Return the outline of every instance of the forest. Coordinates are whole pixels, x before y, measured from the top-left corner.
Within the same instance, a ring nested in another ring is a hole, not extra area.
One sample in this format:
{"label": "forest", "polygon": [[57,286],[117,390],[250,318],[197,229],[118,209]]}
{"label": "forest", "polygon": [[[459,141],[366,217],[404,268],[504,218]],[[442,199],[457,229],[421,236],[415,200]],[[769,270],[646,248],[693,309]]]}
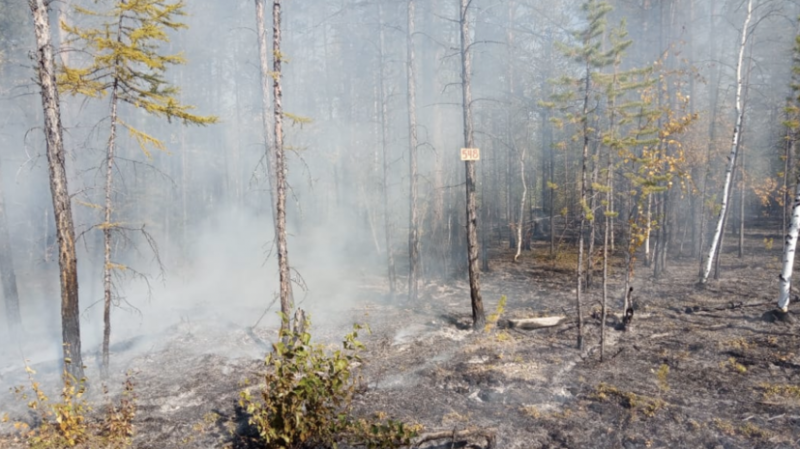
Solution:
{"label": "forest", "polygon": [[800,292],[792,283],[800,214],[800,0],[227,0],[0,0],[0,447],[5,448],[587,448],[787,448],[800,446],[800,328],[793,306]]}

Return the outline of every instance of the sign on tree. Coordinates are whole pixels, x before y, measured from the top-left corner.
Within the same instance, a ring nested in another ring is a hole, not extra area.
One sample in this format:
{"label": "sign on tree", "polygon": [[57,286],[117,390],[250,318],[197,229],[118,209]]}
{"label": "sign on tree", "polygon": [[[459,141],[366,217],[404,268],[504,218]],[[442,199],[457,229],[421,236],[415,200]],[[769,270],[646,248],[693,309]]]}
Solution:
{"label": "sign on tree", "polygon": [[480,152],[479,148],[461,148],[461,161],[476,161],[480,160]]}

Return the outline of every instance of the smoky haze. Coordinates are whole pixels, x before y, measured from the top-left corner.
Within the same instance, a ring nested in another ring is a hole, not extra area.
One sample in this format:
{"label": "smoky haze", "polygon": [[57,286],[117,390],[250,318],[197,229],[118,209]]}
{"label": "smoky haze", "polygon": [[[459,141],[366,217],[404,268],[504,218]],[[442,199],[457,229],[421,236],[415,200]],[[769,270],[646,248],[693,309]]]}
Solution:
{"label": "smoky haze", "polygon": [[[180,99],[201,114],[218,115],[220,123],[200,128],[157,120],[125,105],[119,117],[165,142],[166,148],[145,153],[131,136],[121,130],[113,200],[115,219],[132,229],[145,229],[157,246],[155,254],[143,232],[133,230],[115,241],[112,259],[126,267],[114,280],[119,307],[112,311],[112,344],[139,339],[141,348],[153,348],[164,331],[187,321],[225,328],[253,326],[270,306],[259,326],[277,329],[278,282],[261,113],[262,97],[253,1],[216,0],[187,3],[186,29],[174,33],[163,51],[183,54],[188,63],[168,70],[169,81],[181,89]],[[288,232],[296,301],[318,323],[347,321],[347,312],[363,302],[402,300],[408,271],[409,182],[406,50],[406,1],[292,1],[284,5],[283,87],[288,161]],[[577,173],[579,158],[572,128],[552,125],[552,112],[541,104],[557,92],[553,79],[581,76],[581,67],[564,55],[556,43],[575,43],[571,30],[586,26],[577,1],[473,1],[471,6],[473,114],[481,160],[478,164],[481,242],[492,249],[508,246],[511,224],[518,219],[520,197],[518,150],[526,147],[527,210],[563,221],[578,214]],[[60,296],[54,224],[42,130],[42,111],[29,53],[33,48],[32,24],[25,3],[0,0],[0,172],[24,327],[24,344],[14,345],[10,336],[0,340],[0,377],[18,371],[24,359],[56,368],[61,353]],[[723,166],[732,128],[736,57],[743,14],[742,1],[685,0],[668,2],[614,1],[610,27],[625,19],[632,44],[621,65],[624,70],[658,62],[681,74],[665,80],[663,88],[678,111],[678,91],[687,100],[685,112],[699,117],[680,139],[684,153],[698,156],[686,165],[697,183],[685,182],[685,196],[671,212],[671,221],[699,223],[698,206],[718,192],[725,170],[709,169],[707,194],[699,196],[705,167]],[[457,151],[463,144],[458,8],[456,1],[418,1],[415,37],[419,150],[419,175],[423,285],[436,280],[463,282],[466,276],[464,170]],[[745,60],[749,86],[743,135],[748,175],[743,215],[752,222],[778,206],[772,195],[782,181],[783,106],[790,93],[792,47],[800,11],[796,2],[759,0]],[[108,100],[61,96],[69,180],[77,231],[82,336],[87,366],[93,368],[102,338],[102,235],[93,227],[101,221],[103,161],[108,134]],[[53,3],[52,24],[62,19],[81,27],[93,21],[74,12],[70,6],[96,6],[91,1]],[[397,297],[388,297],[386,232],[399,277]],[[71,51],[60,34],[53,37],[62,57],[77,65],[86,62],[80,51]],[[235,355],[260,356],[264,352],[255,346]],[[0,309],[0,328],[6,333],[6,309]],[[552,200],[548,183],[559,184],[558,196]],[[546,240],[550,229],[542,224],[538,237]],[[387,201],[382,197],[386,166]]]}

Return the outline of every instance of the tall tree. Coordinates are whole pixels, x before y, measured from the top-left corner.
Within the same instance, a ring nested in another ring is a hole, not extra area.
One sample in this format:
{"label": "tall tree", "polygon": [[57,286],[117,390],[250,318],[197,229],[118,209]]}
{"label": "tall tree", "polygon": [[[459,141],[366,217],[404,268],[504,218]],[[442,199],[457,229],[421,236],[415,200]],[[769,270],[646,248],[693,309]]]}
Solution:
{"label": "tall tree", "polygon": [[[394,296],[396,288],[396,268],[394,258],[394,253],[391,240],[392,236],[391,209],[389,202],[389,165],[388,126],[389,128],[388,109],[389,99],[387,93],[387,83],[385,29],[383,9],[383,3],[378,1],[379,43],[379,61],[378,86],[378,107],[382,160],[382,183],[381,188],[384,222],[384,233],[386,249],[387,273],[390,295]],[[408,115],[411,121],[411,108]],[[414,131],[414,139],[417,133]],[[410,299],[411,291],[408,293]]]}
{"label": "tall tree", "polygon": [[[481,297],[478,260],[479,252],[478,246],[477,221],[476,178],[475,161],[466,161],[466,204],[467,226],[468,268],[474,330],[483,329],[486,320]],[[460,0],[460,46],[461,68],[462,104],[464,142],[465,148],[474,148],[474,135],[472,109],[471,74],[471,42],[468,18],[470,0]]]}
{"label": "tall tree", "polygon": [[292,292],[286,235],[286,176],[287,168],[284,148],[281,76],[283,54],[281,50],[281,0],[273,0],[273,70],[274,132],[275,171],[277,200],[276,207],[277,220],[276,226],[277,255],[279,267],[279,294],[282,314],[283,314],[281,329],[288,329],[288,320],[293,307]]}
{"label": "tall tree", "polygon": [[573,33],[578,45],[570,46],[564,44],[560,46],[564,54],[582,65],[582,78],[575,80],[566,77],[561,83],[570,86],[579,86],[577,92],[570,91],[561,96],[561,101],[569,101],[578,94],[580,98],[579,112],[570,115],[571,120],[578,123],[578,137],[582,145],[579,199],[580,215],[580,225],[578,231],[578,257],[576,271],[576,281],[577,345],[579,349],[583,348],[582,292],[584,285],[585,231],[587,223],[595,219],[590,206],[589,189],[589,179],[588,181],[590,158],[589,149],[593,131],[590,122],[590,104],[592,97],[592,75],[599,68],[607,66],[615,61],[616,56],[628,46],[629,42],[606,51],[602,50],[602,38],[606,30],[606,16],[612,9],[607,3],[594,0],[589,0],[581,6],[588,23],[585,28]]}
{"label": "tall tree", "polygon": [[68,33],[67,43],[78,47],[93,58],[87,68],[64,65],[58,79],[60,88],[71,94],[93,97],[110,96],[109,135],[106,148],[103,220],[98,227],[103,233],[103,261],[104,325],[102,352],[102,377],[108,377],[110,336],[111,328],[110,311],[115,299],[112,275],[113,270],[125,270],[125,266],[113,260],[112,250],[115,234],[126,230],[120,222],[114,220],[114,175],[116,163],[118,125],[124,127],[139,143],[146,154],[149,146],[164,150],[164,144],[158,139],[122,120],[118,109],[120,101],[148,114],[168,119],[178,119],[184,124],[206,125],[217,121],[217,117],[196,115],[189,112],[192,108],[177,101],[178,89],[166,83],[165,74],[169,66],[185,62],[180,55],[163,55],[158,53],[159,45],[168,42],[167,30],[175,31],[186,26],[177,20],[183,13],[183,1],[171,3],[160,0],[117,1],[108,12],[79,9],[87,17],[104,17],[105,21],[96,28],[83,28],[61,24]]}
{"label": "tall tree", "polygon": [[268,50],[267,31],[265,19],[265,4],[266,0],[255,0],[256,18],[256,23],[258,38],[259,62],[261,89],[261,100],[262,110],[261,115],[263,136],[265,148],[264,156],[265,164],[265,171],[269,188],[270,206],[272,214],[274,232],[277,236],[276,192],[275,151],[272,142],[272,131],[270,125],[269,115],[270,107],[270,98],[269,98],[271,74],[269,70]]}
{"label": "tall tree", "polygon": [[418,148],[416,105],[416,69],[413,39],[415,31],[415,0],[408,0],[407,52],[407,72],[408,88],[407,97],[409,120],[409,177],[410,193],[409,200],[410,204],[409,219],[409,263],[408,296],[409,301],[414,301],[418,298],[419,280],[419,220],[417,208],[417,191],[418,187],[417,172],[417,146]]}
{"label": "tall tree", "polygon": [[3,183],[2,164],[0,162],[0,284],[2,284],[2,290],[5,306],[7,324],[13,338],[16,338],[22,324],[14,261],[11,245],[5,201],[5,197]]}
{"label": "tall tree", "polygon": [[41,91],[41,97],[45,123],[44,130],[46,141],[50,188],[55,218],[59,258],[61,299],[62,340],[65,372],[75,379],[82,379],[84,375],[81,348],[77,264],[74,227],[70,197],[68,190],[59,97],[56,81],[56,75],[47,9],[43,0],[27,0],[32,13],[36,44],[36,58],[38,81]]}
{"label": "tall tree", "polygon": [[742,69],[744,54],[748,36],[748,30],[752,15],[752,0],[748,0],[745,20],[742,29],[736,71],[735,115],[736,119],[726,173],[721,200],[721,206],[714,235],[712,239],[706,261],[706,265],[700,280],[701,285],[706,283],[714,264],[714,259],[722,234],[727,211],[731,188],[733,171],[736,163],[737,152],[743,118],[742,99],[742,92],[744,83]]}
{"label": "tall tree", "polygon": [[[796,174],[795,191],[789,228],[784,240],[783,259],[783,266],[779,276],[780,284],[780,289],[778,301],[778,306],[781,311],[788,312],[791,294],[791,288],[797,240],[800,232],[800,170],[795,170],[789,163],[790,155],[794,154],[798,133],[800,129],[800,33],[795,38],[794,54],[793,77],[791,85],[794,94],[789,100],[785,109],[789,119],[785,123],[787,128],[786,145],[786,161],[784,178],[790,170]],[[785,216],[786,203],[783,207]],[[788,192],[783,193],[787,196]]]}

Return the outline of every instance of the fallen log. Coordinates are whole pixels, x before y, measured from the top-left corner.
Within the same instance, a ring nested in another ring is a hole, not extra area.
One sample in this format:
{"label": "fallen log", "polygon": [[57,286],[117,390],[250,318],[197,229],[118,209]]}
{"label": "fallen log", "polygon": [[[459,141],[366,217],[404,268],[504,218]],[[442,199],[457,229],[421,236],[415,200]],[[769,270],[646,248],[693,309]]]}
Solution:
{"label": "fallen log", "polygon": [[494,449],[496,442],[496,431],[493,429],[479,429],[473,428],[460,431],[453,430],[449,430],[425,433],[417,437],[412,444],[412,448],[419,448],[421,444],[432,442],[438,440],[451,440],[454,446],[457,442],[467,441],[471,439],[483,438],[486,442],[485,449]]}
{"label": "fallen log", "polygon": [[535,329],[559,326],[566,318],[566,316],[550,316],[546,317],[526,318],[516,318],[508,319],[509,327],[519,329]]}

